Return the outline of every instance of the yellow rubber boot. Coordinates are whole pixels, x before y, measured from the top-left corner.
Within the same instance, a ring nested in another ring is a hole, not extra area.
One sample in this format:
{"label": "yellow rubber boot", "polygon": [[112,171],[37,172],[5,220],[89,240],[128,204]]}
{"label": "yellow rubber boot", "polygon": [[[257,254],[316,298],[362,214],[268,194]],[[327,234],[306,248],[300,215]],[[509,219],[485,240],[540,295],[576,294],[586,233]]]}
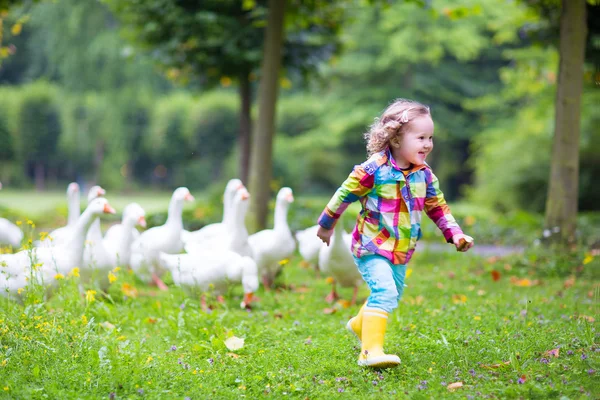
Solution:
{"label": "yellow rubber boot", "polygon": [[363,312],[362,337],[362,344],[361,353],[358,360],[359,366],[366,366],[376,368],[387,368],[394,367],[400,364],[400,358],[396,355],[388,355],[383,352],[383,346],[387,323],[388,313],[382,310],[366,307]]}
{"label": "yellow rubber boot", "polygon": [[363,313],[366,306],[366,301],[359,311],[357,315],[349,320],[346,325],[346,329],[350,332],[354,334],[358,340],[360,345],[362,341],[361,335],[362,333]]}

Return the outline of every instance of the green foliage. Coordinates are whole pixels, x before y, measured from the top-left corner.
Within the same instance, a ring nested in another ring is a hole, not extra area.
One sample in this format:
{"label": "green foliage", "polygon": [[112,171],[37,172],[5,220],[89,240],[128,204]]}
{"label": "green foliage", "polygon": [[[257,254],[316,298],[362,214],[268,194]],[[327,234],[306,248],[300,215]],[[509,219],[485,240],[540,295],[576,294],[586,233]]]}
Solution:
{"label": "green foliage", "polygon": [[181,171],[178,169],[191,154],[190,149],[190,136],[186,129],[186,124],[191,106],[190,95],[179,93],[164,98],[156,102],[153,111],[150,134],[146,139],[144,143],[145,148],[152,156],[154,164],[161,165],[166,169],[164,173],[155,171],[155,177],[159,179],[165,179],[167,174],[172,177],[176,185],[182,184],[181,180]]}
{"label": "green foliage", "polygon": [[10,128],[12,124],[14,127],[14,111],[11,105],[17,103],[15,96],[17,95],[11,90],[6,90],[0,89],[0,142],[2,145],[0,148],[0,160],[4,163],[15,160],[16,150],[15,139]]}
{"label": "green foliage", "polygon": [[[469,192],[470,198],[479,203],[510,210],[516,207],[537,212],[544,211],[549,174],[554,118],[555,80],[558,62],[556,49],[536,46],[531,48],[510,51],[509,55],[514,61],[513,65],[501,69],[500,73],[505,85],[502,91],[466,103],[470,108],[484,111],[487,126],[474,141],[474,156],[472,160],[476,178],[474,187]],[[600,139],[597,107],[600,95],[596,89],[584,91],[582,106],[581,152],[580,173],[581,178],[580,209],[593,209],[600,199],[599,189],[590,183],[593,176],[599,171],[597,156],[592,156]]]}
{"label": "green foliage", "polygon": [[227,156],[235,145],[239,129],[239,121],[237,109],[237,98],[233,93],[227,92],[211,92],[203,95],[195,100],[190,111],[190,116],[188,120],[188,126],[192,139],[192,147],[195,151],[194,156],[209,160],[213,163],[218,165],[222,163],[222,159]]}
{"label": "green foliage", "polygon": [[46,82],[37,82],[23,88],[18,114],[19,152],[20,159],[27,163],[40,163],[46,166],[57,163],[57,156],[58,140],[61,130],[60,115],[56,88]]}

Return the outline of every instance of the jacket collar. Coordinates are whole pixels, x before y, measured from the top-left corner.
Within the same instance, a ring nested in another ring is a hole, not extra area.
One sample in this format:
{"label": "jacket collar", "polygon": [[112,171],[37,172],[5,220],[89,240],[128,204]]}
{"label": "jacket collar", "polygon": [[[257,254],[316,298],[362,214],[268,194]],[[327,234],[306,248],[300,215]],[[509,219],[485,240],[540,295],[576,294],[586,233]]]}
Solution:
{"label": "jacket collar", "polygon": [[[398,167],[396,162],[391,153],[391,151],[388,147],[384,153],[387,158],[387,164],[391,166],[393,168],[398,171],[402,171],[402,169]],[[414,172],[417,171],[430,168],[428,164],[426,163],[422,165],[412,165],[412,166],[409,171],[409,174]]]}

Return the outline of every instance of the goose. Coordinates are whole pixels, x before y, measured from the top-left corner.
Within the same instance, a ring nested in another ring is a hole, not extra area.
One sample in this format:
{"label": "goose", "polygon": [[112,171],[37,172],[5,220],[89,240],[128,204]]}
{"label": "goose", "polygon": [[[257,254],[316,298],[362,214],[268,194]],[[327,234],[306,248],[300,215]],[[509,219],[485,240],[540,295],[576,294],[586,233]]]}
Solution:
{"label": "goose", "polygon": [[196,288],[206,292],[213,286],[217,292],[224,292],[229,283],[242,283],[244,297],[240,307],[245,308],[249,307],[253,299],[253,294],[258,290],[259,284],[258,269],[255,261],[250,257],[240,255],[232,251],[227,250],[216,252],[205,250],[190,254],[172,254],[160,253],[159,258],[163,267],[171,272],[173,281],[176,285],[191,288]]}
{"label": "goose", "polygon": [[245,219],[249,204],[250,195],[244,186],[235,192],[230,210],[231,218],[229,222],[228,230],[222,233],[206,239],[202,242],[188,242],[185,246],[186,252],[192,254],[199,251],[206,250],[214,252],[221,250],[231,250],[243,256],[253,256],[252,250],[248,241],[248,232],[245,225]]}
{"label": "goose", "polygon": [[183,226],[182,217],[183,205],[185,201],[193,201],[194,199],[187,187],[180,187],[174,191],[170,201],[167,220],[164,225],[151,228],[142,233],[134,242],[131,250],[130,265],[135,274],[142,280],[146,282],[152,281],[162,290],[167,290],[166,286],[160,279],[159,275],[163,272],[158,261],[159,252],[170,254],[180,253],[183,249],[183,243],[181,237]]}
{"label": "goose", "polygon": [[71,182],[67,188],[67,203],[68,211],[67,222],[67,226],[74,226],[81,213],[80,204],[80,189],[79,185],[75,182]]}
{"label": "goose", "polygon": [[[106,232],[104,236],[104,240],[111,242],[115,242],[116,243],[120,241],[124,234],[122,230],[123,228],[123,223],[118,223],[112,225]],[[131,235],[134,241],[139,238],[140,232],[133,226],[131,233]],[[143,216],[145,217],[145,210]]]}
{"label": "goose", "polygon": [[288,187],[282,187],[277,194],[274,215],[274,225],[273,229],[266,229],[253,234],[249,236],[248,240],[264,284],[265,288],[269,289],[280,269],[280,261],[288,258],[293,255],[296,245],[287,221],[287,216],[290,204],[294,201],[292,189]]}
{"label": "goose", "polygon": [[235,178],[228,181],[223,196],[223,215],[222,222],[209,224],[196,231],[190,232],[185,232],[182,236],[182,240],[186,243],[190,242],[201,243],[212,237],[226,233],[233,218],[232,215],[232,205],[235,194],[238,190],[245,187],[240,179]]}
{"label": "goose", "polygon": [[[10,221],[4,218],[0,218],[0,245],[8,245],[14,248],[19,248],[23,237],[23,233],[21,229],[16,225]],[[0,181],[0,191],[2,188],[2,184]]]}
{"label": "goose", "polygon": [[[72,226],[68,224],[51,232],[50,233],[47,238],[42,241],[36,241],[36,247],[49,247],[63,244],[64,242],[70,238],[73,227],[79,217],[80,212],[79,185],[73,182],[74,183],[69,184],[67,191],[68,203],[68,221],[75,221]],[[104,189],[99,186],[93,186],[88,193],[88,203],[95,198],[103,196],[105,193]]]}
{"label": "goose", "polygon": [[350,304],[355,305],[358,289],[363,281],[362,277],[355,264],[351,250],[351,235],[344,232],[340,222],[335,227],[329,246],[323,245],[319,252],[319,266],[322,272],[329,275],[333,278],[332,282],[332,291],[325,299],[330,302],[338,299],[339,297],[336,291],[336,283],[338,283],[343,287],[353,287],[353,296]]}
{"label": "goose", "polygon": [[119,225],[120,229],[114,230],[112,236],[104,235],[103,243],[110,256],[110,260],[113,267],[130,265],[131,247],[135,239],[134,234],[135,231],[139,237],[139,233],[135,227],[137,225],[146,228],[145,210],[137,203],[129,203],[124,209],[122,217],[122,221]]}
{"label": "goose", "polygon": [[319,264],[318,266],[319,251],[324,244],[317,235],[319,225],[315,225],[303,230],[297,231],[294,235],[298,244],[298,251],[306,264],[313,266],[318,278],[319,274]]}
{"label": "goose", "polygon": [[[83,258],[83,264],[81,270],[83,274],[82,281],[89,281],[91,271],[95,269],[100,270],[111,269],[110,258],[103,244],[103,237],[102,235],[100,219],[98,218],[94,220],[87,233]],[[105,195],[106,191],[101,186],[93,186],[88,193],[88,204],[94,199]]]}
{"label": "goose", "polygon": [[4,218],[0,218],[0,245],[8,245],[15,249],[19,248],[24,235],[21,229],[16,225],[10,221]]}
{"label": "goose", "polygon": [[0,255],[0,264],[3,274],[4,281],[0,283],[0,287],[6,287],[9,291],[1,293],[15,294],[10,291],[17,291],[25,286],[11,285],[7,282],[11,278],[22,283],[32,281],[51,286],[57,281],[53,278],[58,274],[65,276],[75,268],[82,264],[85,238],[87,231],[100,214],[112,214],[116,213],[105,198],[97,198],[92,201],[78,219],[68,239],[65,240],[64,244],[51,247],[36,247],[13,254],[6,254]]}

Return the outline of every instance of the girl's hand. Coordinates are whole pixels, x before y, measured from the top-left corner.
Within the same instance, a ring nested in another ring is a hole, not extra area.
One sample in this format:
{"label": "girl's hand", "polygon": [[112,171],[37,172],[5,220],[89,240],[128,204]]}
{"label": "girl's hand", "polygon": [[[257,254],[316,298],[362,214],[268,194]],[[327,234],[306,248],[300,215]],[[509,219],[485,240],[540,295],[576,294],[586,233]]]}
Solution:
{"label": "girl's hand", "polygon": [[317,236],[325,243],[326,243],[328,247],[330,243],[330,239],[333,233],[333,229],[329,229],[329,230],[320,226],[317,232]]}
{"label": "girl's hand", "polygon": [[467,250],[474,246],[474,239],[471,237],[467,235],[461,234],[457,234],[452,237],[453,242],[456,247],[457,251],[464,252],[469,251]]}

